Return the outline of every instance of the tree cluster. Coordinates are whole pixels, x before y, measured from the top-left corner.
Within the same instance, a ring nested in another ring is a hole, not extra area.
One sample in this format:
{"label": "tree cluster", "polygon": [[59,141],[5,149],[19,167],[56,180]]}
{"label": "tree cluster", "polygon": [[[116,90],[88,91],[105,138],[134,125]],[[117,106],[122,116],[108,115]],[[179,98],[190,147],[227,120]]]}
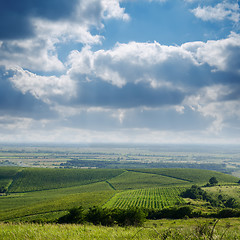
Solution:
{"label": "tree cluster", "polygon": [[187,189],[179,195],[184,198],[204,200],[208,202],[214,207],[219,207],[234,208],[238,208],[239,206],[237,202],[234,198],[231,198],[225,199],[221,194],[216,197],[213,197],[213,196],[209,194],[200,187],[196,185],[192,185],[191,188]]}
{"label": "tree cluster", "polygon": [[82,223],[87,222],[95,224],[93,225],[114,226],[112,225],[127,226],[131,225],[134,226],[139,226],[143,224],[143,223],[146,219],[146,214],[143,210],[138,208],[118,209],[109,209],[103,208],[96,206],[90,207],[86,213],[81,206],[77,208],[70,209],[68,214],[58,219],[58,223]]}
{"label": "tree cluster", "polygon": [[159,209],[153,209],[148,211],[148,214],[147,219],[155,219],[153,220],[166,218],[171,219],[180,219],[188,217],[197,217],[197,213],[195,213],[193,212],[191,207],[189,206],[183,206],[179,207],[175,206],[175,207]]}
{"label": "tree cluster", "polygon": [[212,177],[208,180],[210,181],[205,185],[205,187],[209,187],[214,186],[218,184],[218,179],[217,181],[216,177]]}

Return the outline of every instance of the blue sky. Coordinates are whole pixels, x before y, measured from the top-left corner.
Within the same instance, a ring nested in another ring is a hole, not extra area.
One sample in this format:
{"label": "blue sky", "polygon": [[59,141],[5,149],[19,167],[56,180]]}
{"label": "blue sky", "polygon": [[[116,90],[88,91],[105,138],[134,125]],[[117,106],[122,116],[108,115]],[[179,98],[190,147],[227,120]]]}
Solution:
{"label": "blue sky", "polygon": [[167,143],[240,143],[240,14],[239,1],[193,0],[50,0],[36,0],[5,0],[0,2],[0,142],[64,142],[75,143],[84,142]]}

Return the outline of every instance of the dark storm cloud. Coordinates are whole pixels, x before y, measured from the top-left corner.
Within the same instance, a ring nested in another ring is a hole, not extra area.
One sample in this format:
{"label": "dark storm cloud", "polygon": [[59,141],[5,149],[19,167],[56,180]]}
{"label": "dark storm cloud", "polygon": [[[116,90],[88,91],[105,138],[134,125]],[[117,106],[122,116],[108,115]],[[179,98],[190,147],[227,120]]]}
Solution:
{"label": "dark storm cloud", "polygon": [[56,117],[56,113],[51,111],[48,105],[37,99],[32,95],[29,93],[24,94],[12,86],[11,82],[7,79],[13,74],[9,73],[5,74],[4,68],[0,67],[0,113],[5,115],[9,115],[17,117],[30,117],[35,119],[39,119]]}
{"label": "dark storm cloud", "polygon": [[34,35],[34,29],[31,21],[31,17],[39,17],[51,20],[57,20],[67,18],[70,16],[75,7],[78,0],[17,0],[2,0],[0,3],[0,39],[18,39],[30,37]]}
{"label": "dark storm cloud", "polygon": [[181,103],[184,98],[184,94],[180,91],[166,87],[158,88],[151,88],[148,84],[140,83],[136,84],[132,83],[128,83],[120,88],[116,86],[103,81],[94,80],[90,82],[81,82],[78,87],[78,97],[73,100],[73,104],[85,106],[95,106],[115,108],[130,108],[143,106],[147,106],[156,107],[164,105],[176,105]]}

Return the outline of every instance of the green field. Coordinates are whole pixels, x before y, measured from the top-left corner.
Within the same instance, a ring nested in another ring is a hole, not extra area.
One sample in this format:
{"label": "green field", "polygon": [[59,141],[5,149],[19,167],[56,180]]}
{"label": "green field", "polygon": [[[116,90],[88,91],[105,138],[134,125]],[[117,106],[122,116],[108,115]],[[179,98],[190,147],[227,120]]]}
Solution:
{"label": "green field", "polygon": [[234,198],[240,200],[240,185],[236,186],[219,186],[208,188],[206,188],[208,192],[209,192],[213,194],[217,195],[221,194],[223,196],[233,197]]}
{"label": "green field", "polygon": [[155,174],[158,175],[165,176],[180,180],[187,181],[190,183],[202,184],[207,182],[212,176],[216,177],[218,179],[219,183],[236,183],[236,177],[227,174],[223,174],[219,172],[215,172],[204,170],[197,169],[177,168],[168,168],[160,169],[162,168],[158,169],[134,169],[133,171],[145,173]]}
{"label": "green field", "polygon": [[181,192],[186,188],[182,187],[176,187],[172,186],[174,187],[150,188],[146,189],[130,190],[115,194],[104,206],[104,207],[111,208],[121,208],[136,207],[140,207],[152,209],[157,208],[157,209],[161,209],[165,207],[173,206],[177,203],[184,203],[184,200],[182,198],[178,196],[180,192]]}
{"label": "green field", "polygon": [[124,228],[115,226],[113,227],[95,226],[87,225],[75,225],[39,224],[0,224],[0,239],[5,240],[14,239],[18,240],[27,239],[56,240],[54,239],[63,240],[74,240],[78,239],[83,240],[89,239],[108,240],[116,239],[123,240],[127,239],[131,240],[134,239],[144,240],[146,239],[151,240],[159,239],[180,240],[213,239],[236,240],[240,239],[240,219],[235,219],[221,219],[213,229],[215,221],[214,219],[198,219],[197,221],[194,219],[168,220],[155,220],[146,222],[143,227],[130,227]]}
{"label": "green field", "polygon": [[12,193],[6,196],[0,196],[0,220],[12,220],[14,221],[23,219],[24,220],[31,218],[32,219],[38,219],[39,215],[42,219],[46,218],[40,215],[46,215],[47,220],[55,219],[48,213],[57,213],[59,216],[59,211],[63,211],[65,213],[66,210],[81,205],[86,208],[93,205],[100,205],[104,204],[107,200],[113,196],[115,192],[105,181],[96,183],[74,187],[55,189],[49,190],[18,193]]}
{"label": "green field", "polygon": [[[182,198],[178,196],[181,190],[194,184],[203,185],[207,183],[210,177],[216,176],[223,189],[225,187],[230,189],[240,186],[236,183],[240,180],[235,177],[214,171],[189,169],[136,169],[132,170],[110,169],[71,169],[37,168],[0,167],[0,185],[8,188],[8,195],[0,194],[0,221],[8,221],[12,222],[23,221],[52,221],[65,214],[67,210],[73,207],[82,206],[86,209],[94,205],[108,207],[114,207],[125,208],[128,206],[135,206],[149,208],[156,208],[160,209],[164,207],[173,206],[177,203],[181,203],[185,202]],[[213,192],[216,187],[208,188]],[[240,199],[240,195],[235,196]]]}
{"label": "green field", "polygon": [[111,179],[109,182],[113,185],[115,189],[120,190],[135,189],[148,188],[160,186],[186,185],[190,182],[170,177],[168,177],[160,175],[150,173],[146,173],[131,171],[127,171],[122,174],[116,177]]}
{"label": "green field", "polygon": [[123,170],[105,169],[80,169],[82,170],[76,169],[56,169],[34,168],[24,168],[19,170],[16,175],[13,176],[13,182],[9,188],[9,192],[26,192],[44,190],[62,188],[74,186],[85,185],[92,183],[104,181],[112,178],[124,172]]}

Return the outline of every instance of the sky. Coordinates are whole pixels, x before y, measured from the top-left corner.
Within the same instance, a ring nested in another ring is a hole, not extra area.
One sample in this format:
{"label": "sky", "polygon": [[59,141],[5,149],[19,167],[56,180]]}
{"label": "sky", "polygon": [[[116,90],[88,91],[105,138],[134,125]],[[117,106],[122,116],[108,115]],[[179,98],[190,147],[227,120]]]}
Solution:
{"label": "sky", "polygon": [[240,2],[232,0],[89,0],[0,0],[0,142],[96,143],[156,143],[235,144],[240,142]]}

